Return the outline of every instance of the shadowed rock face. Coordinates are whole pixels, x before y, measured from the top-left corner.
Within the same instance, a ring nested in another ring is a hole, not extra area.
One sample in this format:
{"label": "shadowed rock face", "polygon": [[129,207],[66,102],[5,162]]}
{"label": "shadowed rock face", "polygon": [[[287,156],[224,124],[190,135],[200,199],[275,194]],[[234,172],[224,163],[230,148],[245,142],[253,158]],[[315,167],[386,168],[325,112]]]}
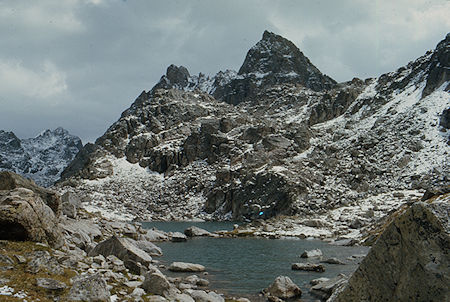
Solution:
{"label": "shadowed rock face", "polygon": [[[434,53],[431,59],[431,62],[429,68],[429,74],[427,80],[426,86],[423,91],[422,97],[425,97],[445,83],[450,81],[450,49],[449,45],[450,41],[450,33],[448,33],[445,39],[438,44]],[[450,83],[447,83],[447,86],[443,88],[446,92],[450,90]]]}
{"label": "shadowed rock face", "polygon": [[389,225],[374,245],[355,273],[351,277],[346,288],[330,301],[340,301],[344,302],[359,301],[445,301],[448,297],[448,284],[450,284],[450,257],[448,253],[450,249],[450,227],[449,223],[450,205],[450,194],[445,194],[434,201],[420,202],[415,203]]}

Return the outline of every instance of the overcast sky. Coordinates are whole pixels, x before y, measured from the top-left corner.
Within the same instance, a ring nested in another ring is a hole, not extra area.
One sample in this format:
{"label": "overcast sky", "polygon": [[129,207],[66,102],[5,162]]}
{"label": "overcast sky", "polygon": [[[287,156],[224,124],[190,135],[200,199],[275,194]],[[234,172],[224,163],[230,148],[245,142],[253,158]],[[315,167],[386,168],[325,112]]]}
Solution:
{"label": "overcast sky", "polygon": [[281,35],[294,42],[321,71],[338,81],[379,76],[383,73],[394,70],[434,48],[450,29],[450,0],[422,0],[306,0],[302,1],[200,0],[38,0],[0,0],[0,129],[12,131],[21,138],[32,137],[45,129],[61,126],[82,138],[83,142],[93,141],[105,131],[135,99],[141,91],[151,89],[170,64],[183,65],[193,74],[201,72],[212,75],[220,70],[239,69],[249,48],[260,40],[265,29]]}

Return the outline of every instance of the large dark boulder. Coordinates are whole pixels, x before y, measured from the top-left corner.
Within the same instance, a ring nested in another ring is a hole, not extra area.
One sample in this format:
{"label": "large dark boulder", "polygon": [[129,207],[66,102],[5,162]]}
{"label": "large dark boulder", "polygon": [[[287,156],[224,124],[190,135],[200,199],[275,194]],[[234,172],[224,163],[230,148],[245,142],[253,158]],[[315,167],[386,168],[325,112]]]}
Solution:
{"label": "large dark boulder", "polygon": [[346,287],[337,294],[333,294],[332,301],[352,302],[361,301],[448,301],[448,286],[450,282],[450,226],[449,222],[450,210],[450,198],[449,193],[424,202],[416,202],[401,214],[389,225],[376,242],[358,268],[351,277]]}

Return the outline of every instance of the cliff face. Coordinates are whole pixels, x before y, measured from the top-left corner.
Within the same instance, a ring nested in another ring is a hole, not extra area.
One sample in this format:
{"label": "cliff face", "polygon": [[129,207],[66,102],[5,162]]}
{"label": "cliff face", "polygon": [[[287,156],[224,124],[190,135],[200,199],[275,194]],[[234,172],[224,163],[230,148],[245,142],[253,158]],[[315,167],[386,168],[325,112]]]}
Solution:
{"label": "cliff face", "polygon": [[327,301],[345,302],[358,301],[448,301],[448,286],[450,282],[450,224],[449,220],[450,214],[450,194],[446,194],[427,201],[414,203],[391,223],[372,247],[369,253],[350,279],[347,286],[339,293]]}

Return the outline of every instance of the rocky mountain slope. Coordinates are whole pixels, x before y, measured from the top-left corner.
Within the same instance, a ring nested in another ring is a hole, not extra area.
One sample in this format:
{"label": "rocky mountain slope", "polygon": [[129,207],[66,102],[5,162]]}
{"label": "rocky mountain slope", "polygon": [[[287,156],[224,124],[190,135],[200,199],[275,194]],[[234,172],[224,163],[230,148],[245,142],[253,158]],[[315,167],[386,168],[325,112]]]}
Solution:
{"label": "rocky mountain slope", "polygon": [[20,139],[12,132],[7,132],[0,129],[0,171],[11,171],[33,179],[40,185],[49,186],[55,183],[60,177],[61,173],[74,158],[82,147],[81,140],[77,137],[70,134],[64,128],[58,128],[52,131],[47,129],[34,138],[24,139]]}
{"label": "rocky mountain slope", "polygon": [[58,184],[60,191],[76,191],[87,197],[86,208],[101,210],[129,219],[238,219],[251,220],[281,215],[295,215],[295,226],[326,228],[323,232],[315,232],[324,236],[347,235],[384,216],[387,212],[420,195],[420,191],[431,185],[448,185],[449,98],[450,34],[432,51],[396,71],[371,79],[364,80],[357,79],[339,84],[323,74],[289,41],[266,31],[262,39],[249,52],[239,72],[227,71],[210,78],[203,75],[191,76],[185,67],[168,66],[167,73],[152,90],[143,92],[112,126],[93,144],[87,144],[62,174],[62,181]]}

